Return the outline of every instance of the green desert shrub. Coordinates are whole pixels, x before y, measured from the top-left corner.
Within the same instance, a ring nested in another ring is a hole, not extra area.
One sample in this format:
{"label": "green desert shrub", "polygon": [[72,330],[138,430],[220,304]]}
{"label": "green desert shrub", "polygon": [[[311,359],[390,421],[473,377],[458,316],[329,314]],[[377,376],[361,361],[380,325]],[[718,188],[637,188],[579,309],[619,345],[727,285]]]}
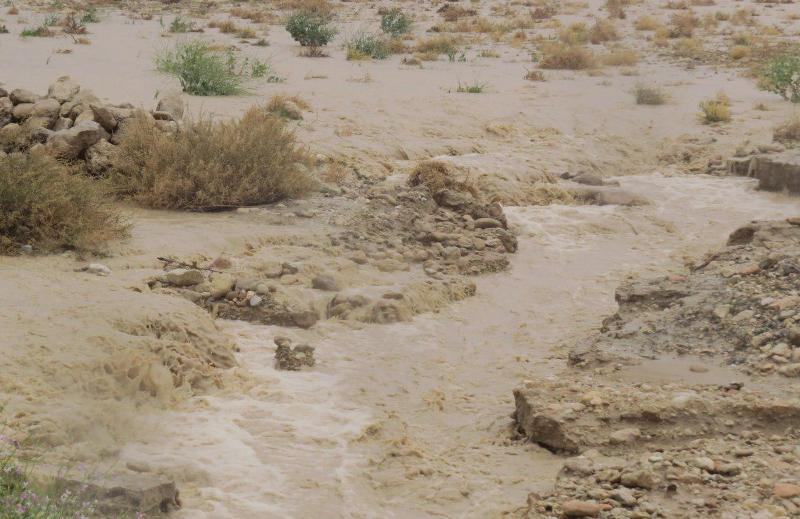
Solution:
{"label": "green desert shrub", "polygon": [[410,32],[413,24],[412,19],[405,14],[398,8],[393,8],[381,16],[381,30],[385,33],[390,35],[395,38]]}
{"label": "green desert shrub", "polygon": [[388,57],[389,53],[389,49],[386,40],[378,35],[370,33],[361,32],[352,37],[347,43],[347,60],[374,59],[384,59]]}
{"label": "green desert shrub", "polygon": [[108,194],[101,184],[89,178],[76,174],[50,156],[42,153],[13,153],[0,158],[0,252],[14,252],[27,245],[41,251],[49,251],[61,249],[96,250],[109,240],[123,237],[128,230],[122,216],[109,205]]}
{"label": "green desert shrub", "polygon": [[219,52],[201,39],[178,43],[174,48],[165,50],[156,56],[156,64],[159,71],[172,75],[178,78],[184,91],[190,94],[203,96],[216,95],[238,95],[246,92],[246,84],[251,80],[267,76],[270,67],[265,63],[249,58],[237,58],[232,51]]}
{"label": "green desert shrub", "polygon": [[582,45],[570,45],[557,42],[551,42],[541,47],[542,54],[539,64],[541,68],[548,69],[582,70],[594,67],[596,64],[596,58],[592,52]]}
{"label": "green desert shrub", "polygon": [[795,103],[800,102],[800,49],[794,49],[769,59],[762,69],[759,81],[760,88],[781,95],[782,97]]}
{"label": "green desert shrub", "polygon": [[293,39],[308,49],[306,53],[311,56],[321,55],[320,48],[325,46],[334,38],[337,33],[336,29],[330,26],[330,20],[328,15],[323,13],[315,13],[300,11],[289,16],[285,28],[289,32]]}
{"label": "green desert shrub", "polygon": [[270,203],[284,198],[301,196],[314,186],[307,170],[311,163],[308,153],[299,143],[280,117],[271,114],[264,108],[253,107],[239,120],[214,123],[209,117],[189,122],[177,133],[163,133],[154,129],[151,121],[143,117],[137,118],[123,132],[118,154],[110,174],[110,179],[121,195],[148,207],[200,211],[218,210]]}

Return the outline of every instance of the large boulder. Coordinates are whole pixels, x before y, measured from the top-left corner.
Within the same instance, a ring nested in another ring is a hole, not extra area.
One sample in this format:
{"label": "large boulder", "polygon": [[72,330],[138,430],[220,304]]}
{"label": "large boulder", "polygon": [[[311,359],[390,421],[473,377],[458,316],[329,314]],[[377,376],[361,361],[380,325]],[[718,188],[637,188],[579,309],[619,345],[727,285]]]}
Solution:
{"label": "large boulder", "polygon": [[747,173],[759,181],[759,189],[774,191],[785,191],[791,194],[800,195],[800,150],[789,150],[784,152],[770,155],[764,155],[755,157],[750,164]]}
{"label": "large boulder", "polygon": [[32,117],[42,117],[54,121],[58,116],[61,106],[59,102],[51,98],[45,98],[33,104],[29,115]]}
{"label": "large boulder", "polygon": [[90,108],[94,116],[94,120],[100,124],[106,131],[113,132],[116,128],[118,124],[117,120],[113,113],[109,108],[99,104],[94,103],[90,103]]}
{"label": "large boulder", "polygon": [[12,113],[13,117],[18,121],[23,120],[30,116],[33,109],[34,103],[19,103],[14,106]]}
{"label": "large boulder", "polygon": [[68,76],[62,76],[49,86],[47,96],[56,100],[61,104],[70,100],[79,92],[81,87]]}
{"label": "large boulder", "polygon": [[47,145],[54,154],[66,158],[77,158],[83,155],[87,149],[108,135],[97,122],[91,121],[86,121],[77,124],[71,128],[53,133],[48,140]]}

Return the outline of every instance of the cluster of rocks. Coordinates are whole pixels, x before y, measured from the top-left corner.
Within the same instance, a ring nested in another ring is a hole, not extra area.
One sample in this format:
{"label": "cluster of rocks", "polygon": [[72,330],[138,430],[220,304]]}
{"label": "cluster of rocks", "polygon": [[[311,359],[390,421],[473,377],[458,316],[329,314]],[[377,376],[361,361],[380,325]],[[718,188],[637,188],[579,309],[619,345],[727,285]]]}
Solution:
{"label": "cluster of rocks", "polygon": [[148,112],[128,104],[105,104],[89,90],[82,87],[65,75],[49,86],[47,94],[43,96],[24,89],[6,90],[0,86],[0,154],[43,148],[57,156],[69,160],[84,160],[88,171],[93,174],[101,174],[111,166],[115,149],[126,126],[134,117],[145,117],[152,120],[154,127],[167,131],[177,131],[179,121],[183,116],[184,108],[179,96],[168,96],[159,100],[156,110]]}
{"label": "cluster of rocks", "polygon": [[298,276],[298,267],[289,263],[276,263],[273,269],[236,275],[207,268],[175,268],[146,281],[151,289],[172,291],[209,310],[214,317],[290,327],[310,328],[321,319],[337,318],[371,323],[384,324],[410,320],[415,314],[433,309],[414,302],[429,292],[449,301],[462,299],[475,293],[475,284],[456,278],[409,283],[398,290],[385,290],[380,287],[370,287],[362,289],[341,289],[330,276],[324,274],[312,276],[305,284],[306,277]]}
{"label": "cluster of rocks", "polygon": [[397,186],[373,191],[367,194],[369,201],[365,209],[346,222],[349,230],[335,237],[334,244],[344,246],[357,261],[366,263],[368,258],[379,260],[378,268],[387,271],[408,269],[408,263],[420,263],[428,276],[439,279],[454,274],[476,275],[481,273],[503,271],[508,265],[508,254],[517,251],[517,239],[509,229],[501,204],[480,201],[472,192],[452,189],[443,189],[433,192],[423,185],[417,186]]}
{"label": "cluster of rocks", "polygon": [[304,344],[293,346],[291,339],[281,336],[275,338],[274,342],[276,346],[275,359],[275,368],[281,370],[294,371],[298,371],[305,367],[313,367],[315,364],[314,352],[315,348]]}
{"label": "cluster of rocks", "polygon": [[601,332],[577,344],[569,356],[573,365],[589,366],[634,363],[657,352],[719,357],[749,373],[762,374],[778,373],[788,377],[800,377],[800,219],[791,218],[785,221],[755,222],[732,232],[726,248],[708,256],[687,274],[623,284],[616,293],[619,310],[604,321]]}
{"label": "cluster of rocks", "polygon": [[[725,248],[705,257],[686,274],[624,284],[617,290],[618,312],[604,321],[601,332],[579,343],[569,352],[570,370],[551,380],[526,381],[514,391],[516,434],[566,458],[551,492],[532,493],[518,515],[529,518],[594,517],[610,518],[705,517],[766,519],[800,516],[800,400],[784,387],[790,382],[776,374],[795,378],[800,352],[800,218],[781,221],[753,222],[732,233]],[[725,367],[724,383],[698,383],[704,379],[660,373],[660,379],[637,374],[634,365],[659,362],[664,356],[681,365],[684,358],[691,373],[705,373],[705,364],[693,364],[691,359],[733,365],[741,370],[737,381],[729,377],[737,372]]]}
{"label": "cluster of rocks", "polygon": [[747,176],[755,178],[759,181],[759,189],[771,191],[781,191],[796,195],[800,193],[800,150],[794,149],[783,151],[777,151],[771,148],[770,152],[748,153],[729,159],[726,164],[727,171],[731,174],[741,176]]}

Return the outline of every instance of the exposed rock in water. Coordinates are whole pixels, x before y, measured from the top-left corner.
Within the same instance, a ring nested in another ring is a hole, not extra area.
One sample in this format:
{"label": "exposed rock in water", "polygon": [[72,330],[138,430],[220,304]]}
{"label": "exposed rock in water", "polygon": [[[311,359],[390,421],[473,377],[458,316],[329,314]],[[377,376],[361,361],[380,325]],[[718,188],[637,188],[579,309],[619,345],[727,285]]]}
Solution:
{"label": "exposed rock in water", "polygon": [[729,173],[741,176],[749,176],[759,180],[758,188],[770,191],[781,191],[800,196],[800,151],[794,149],[778,153],[730,159],[727,164]]}
{"label": "exposed rock in water", "polygon": [[274,341],[277,347],[275,354],[275,362],[276,368],[281,370],[298,371],[305,367],[313,367],[315,364],[314,352],[315,348],[304,344],[292,347],[292,342],[289,338],[283,337],[276,337]]}

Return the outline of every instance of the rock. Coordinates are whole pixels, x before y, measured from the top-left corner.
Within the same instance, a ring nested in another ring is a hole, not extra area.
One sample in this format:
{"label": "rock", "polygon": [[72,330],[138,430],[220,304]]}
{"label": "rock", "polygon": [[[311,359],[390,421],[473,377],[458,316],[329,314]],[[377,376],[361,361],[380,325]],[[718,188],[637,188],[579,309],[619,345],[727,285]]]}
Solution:
{"label": "rock", "polygon": [[234,288],[235,280],[232,275],[225,273],[213,273],[209,279],[210,290],[209,291],[213,299],[218,299],[223,297]]}
{"label": "rock", "polygon": [[503,227],[503,224],[499,221],[492,218],[479,218],[474,221],[474,225],[476,229],[501,228]]}
{"label": "rock", "polygon": [[587,185],[592,186],[601,186],[605,184],[602,178],[594,174],[590,173],[579,173],[579,174],[569,179],[579,184]]}
{"label": "rock", "polygon": [[62,157],[72,159],[80,157],[88,148],[103,139],[105,133],[98,123],[92,121],[77,123],[72,128],[55,132],[49,138],[47,144],[48,148],[55,154]]}
{"label": "rock", "polygon": [[117,121],[111,110],[104,106],[90,102],[89,106],[93,114],[94,120],[110,133],[116,129],[118,125]]}
{"label": "rock", "polygon": [[202,283],[205,279],[202,272],[200,270],[179,268],[167,272],[165,278],[168,283],[172,285],[182,287],[196,285]]}
{"label": "rock", "polygon": [[759,180],[758,188],[771,191],[785,191],[791,194],[800,195],[800,151],[795,149],[775,154],[754,157],[753,161],[747,172],[748,175]]}
{"label": "rock", "polygon": [[53,125],[52,130],[55,131],[65,130],[71,128],[73,125],[73,120],[69,118],[63,117],[59,117]]}
{"label": "rock", "polygon": [[88,148],[85,154],[86,162],[88,171],[95,175],[101,175],[112,167],[113,163],[118,152],[117,148],[106,140],[102,139]]}
{"label": "rock", "polygon": [[646,205],[650,201],[641,196],[619,188],[599,186],[597,187],[581,187],[570,189],[571,194],[576,198],[587,202],[602,206],[609,205],[634,206]]}
{"label": "rock", "polygon": [[87,108],[83,110],[75,117],[74,122],[75,124],[79,124],[85,122],[97,122],[95,118],[95,114],[91,109],[87,107]]}
{"label": "rock", "polygon": [[632,491],[626,488],[622,487],[616,489],[612,492],[610,497],[621,504],[626,507],[632,507],[637,504],[637,500]]}
{"label": "rock", "polygon": [[12,110],[12,115],[16,120],[20,121],[25,119],[30,116],[34,106],[34,103],[20,103],[16,104]]}
{"label": "rock", "polygon": [[171,114],[173,120],[181,120],[184,114],[184,104],[180,95],[178,94],[169,94],[159,100],[156,109],[157,112],[165,112]]}
{"label": "rock", "polygon": [[659,481],[655,473],[649,470],[642,469],[630,472],[623,473],[620,479],[621,484],[627,487],[648,489],[653,489]]}
{"label": "rock", "polygon": [[56,100],[61,104],[71,100],[80,90],[80,86],[76,83],[68,76],[62,76],[49,86],[47,96]]}
{"label": "rock", "polygon": [[328,275],[318,275],[312,279],[312,287],[319,290],[332,291],[337,291],[341,290],[340,286],[337,282],[332,276]]}
{"label": "rock", "polygon": [[637,440],[641,435],[641,431],[637,428],[624,428],[616,431],[609,435],[609,439],[612,444],[622,444],[631,443]]}
{"label": "rock", "polygon": [[108,276],[112,273],[111,269],[106,266],[102,264],[96,263],[92,263],[82,269],[80,269],[88,273],[100,276]]}
{"label": "rock", "polygon": [[29,116],[34,117],[44,117],[50,119],[51,121],[55,120],[58,116],[60,108],[60,104],[55,99],[45,98],[33,104]]}
{"label": "rock", "polygon": [[151,113],[153,117],[156,121],[175,121],[175,117],[170,112],[164,111],[155,111]]}
{"label": "rock", "polygon": [[21,104],[32,104],[36,102],[39,98],[39,96],[27,90],[21,89],[16,89],[10,92],[9,97],[14,105]]}
{"label": "rock", "polygon": [[713,472],[715,467],[715,462],[711,458],[707,457],[699,457],[692,460],[691,464],[696,467],[701,469],[707,472]]}
{"label": "rock", "polygon": [[796,484],[788,483],[775,483],[773,487],[772,495],[776,497],[783,499],[788,499],[800,496],[800,485]]}
{"label": "rock", "polygon": [[564,517],[597,517],[602,512],[610,509],[610,505],[584,501],[571,500],[564,502],[561,506]]}
{"label": "rock", "polygon": [[313,367],[315,363],[314,353],[315,349],[307,345],[299,345],[293,348],[291,340],[285,337],[276,337],[274,341],[277,347],[275,354],[275,365],[277,369],[283,370],[298,371],[305,367]]}
{"label": "rock", "polygon": [[102,516],[109,517],[126,516],[139,513],[160,515],[179,509],[181,505],[179,494],[174,482],[162,476],[149,473],[145,474],[136,473],[108,474],[104,473],[101,480],[87,482],[77,479],[69,479],[60,476],[56,477],[60,486],[70,489],[73,493],[91,501],[97,500],[97,510]]}

